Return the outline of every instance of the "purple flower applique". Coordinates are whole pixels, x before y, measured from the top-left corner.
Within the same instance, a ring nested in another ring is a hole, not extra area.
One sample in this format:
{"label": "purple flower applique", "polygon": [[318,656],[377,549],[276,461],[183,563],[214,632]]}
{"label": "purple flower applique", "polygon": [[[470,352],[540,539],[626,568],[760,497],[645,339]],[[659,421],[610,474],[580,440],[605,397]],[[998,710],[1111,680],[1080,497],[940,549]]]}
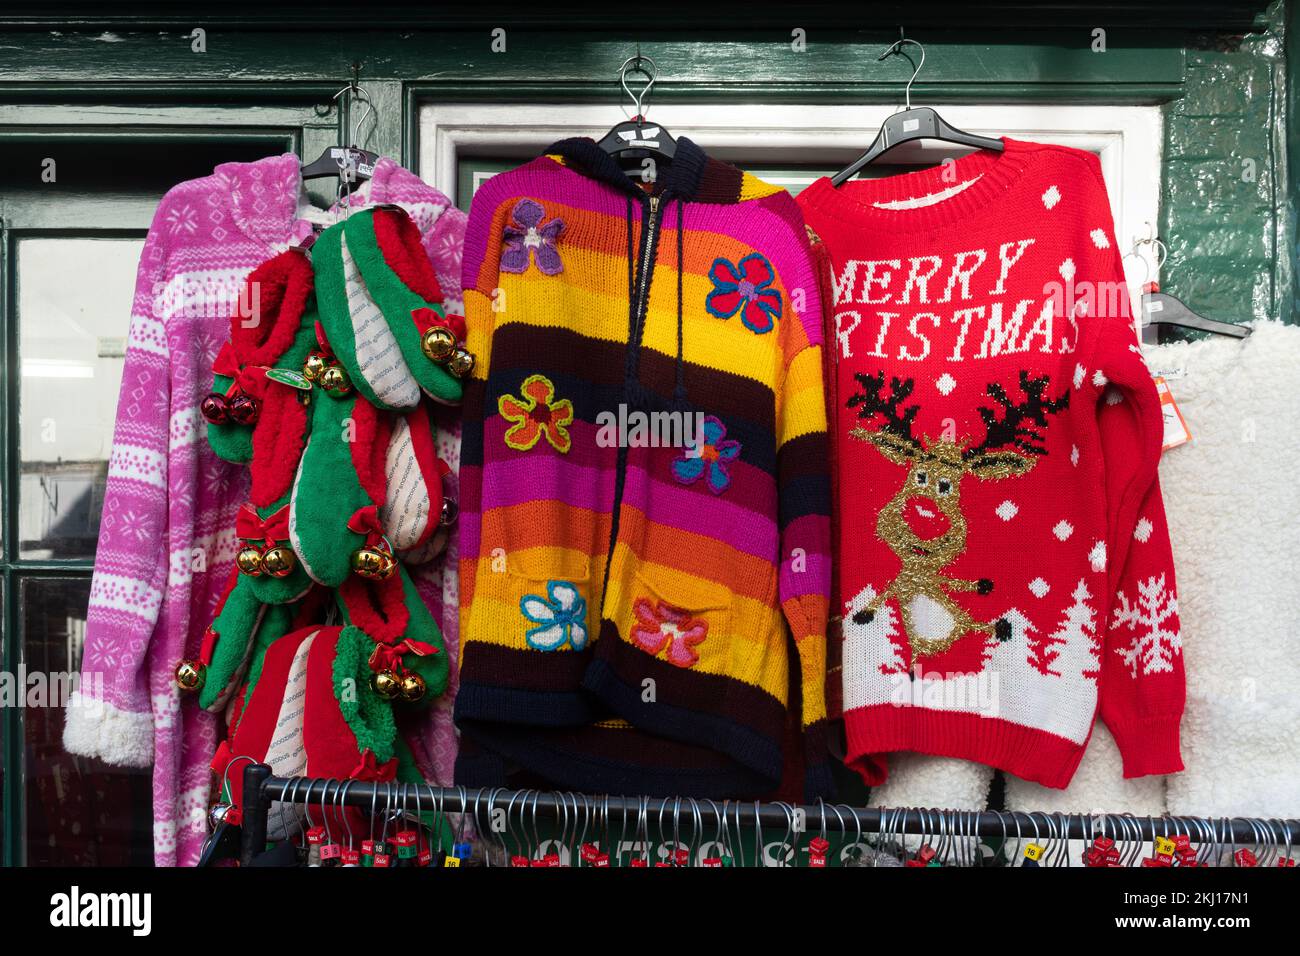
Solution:
{"label": "purple flower applique", "polygon": [[564,221],[558,217],[543,223],[544,209],[538,202],[526,198],[520,200],[512,210],[511,223],[504,228],[506,248],[501,257],[500,267],[503,272],[522,273],[528,270],[530,257],[534,258],[540,271],[547,275],[554,275],[563,271],[563,264],[555,247],[558,236],[564,230]]}

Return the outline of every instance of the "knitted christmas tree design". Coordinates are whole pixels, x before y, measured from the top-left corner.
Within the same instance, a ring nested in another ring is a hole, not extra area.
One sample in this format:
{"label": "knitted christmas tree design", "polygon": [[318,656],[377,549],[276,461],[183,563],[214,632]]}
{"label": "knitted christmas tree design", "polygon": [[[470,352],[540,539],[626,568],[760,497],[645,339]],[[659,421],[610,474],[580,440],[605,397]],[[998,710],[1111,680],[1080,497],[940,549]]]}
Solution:
{"label": "knitted christmas tree design", "polygon": [[1040,673],[1059,677],[1065,674],[1076,676],[1081,675],[1096,682],[1099,672],[1099,659],[1101,644],[1096,625],[1096,612],[1089,603],[1092,598],[1084,580],[1080,579],[1072,594],[1073,602],[1065,611],[1062,619],[1056,630],[1040,641],[1031,650],[1029,661]]}

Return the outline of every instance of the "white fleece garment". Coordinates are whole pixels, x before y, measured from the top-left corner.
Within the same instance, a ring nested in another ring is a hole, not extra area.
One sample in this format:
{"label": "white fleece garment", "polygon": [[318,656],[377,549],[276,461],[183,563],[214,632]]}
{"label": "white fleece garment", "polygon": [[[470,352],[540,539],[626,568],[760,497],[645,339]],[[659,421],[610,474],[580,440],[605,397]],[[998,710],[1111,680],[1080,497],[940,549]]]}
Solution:
{"label": "white fleece garment", "polygon": [[1164,452],[1160,472],[1176,565],[1188,692],[1181,733],[1185,772],[1167,777],[1167,809],[1174,815],[1292,817],[1300,816],[1300,534],[1300,327],[1259,322],[1245,341],[1221,338],[1149,348],[1145,355],[1154,375],[1163,372],[1192,435],[1191,442]]}
{"label": "white fleece garment", "polygon": [[1287,478],[1300,466],[1300,327],[1260,322],[1246,341],[1215,337],[1197,342],[1145,347],[1144,356],[1153,374],[1163,374],[1192,435],[1192,441],[1164,452],[1159,473],[1175,558],[1188,693],[1181,729],[1182,774],[1124,780],[1116,746],[1100,722],[1069,788],[1054,791],[1007,775],[1007,803],[1011,809],[1071,812],[1122,811],[1141,815],[1300,816],[1300,699],[1300,637],[1291,633],[1300,616],[1300,560],[1287,535],[1300,533],[1300,483]]}

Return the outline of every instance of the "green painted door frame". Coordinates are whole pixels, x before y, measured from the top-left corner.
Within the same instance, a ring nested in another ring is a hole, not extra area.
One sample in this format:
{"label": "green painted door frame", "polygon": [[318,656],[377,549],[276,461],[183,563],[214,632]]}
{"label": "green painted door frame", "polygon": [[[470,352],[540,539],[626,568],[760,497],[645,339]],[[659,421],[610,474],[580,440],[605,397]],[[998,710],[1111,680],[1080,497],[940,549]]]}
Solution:
{"label": "green painted door frame", "polygon": [[[166,168],[170,149],[201,143],[260,143],[314,157],[352,125],[334,97],[356,66],[375,109],[360,132],[363,145],[413,166],[419,153],[419,105],[429,102],[621,103],[615,71],[638,48],[657,59],[656,103],[899,103],[907,71],[899,60],[877,62],[875,54],[897,37],[897,17],[906,15],[909,35],[926,43],[927,60],[912,93],[919,102],[1162,104],[1167,119],[1160,228],[1174,254],[1164,285],[1213,316],[1233,321],[1271,316],[1294,322],[1297,309],[1295,239],[1300,142],[1288,119],[1300,104],[1289,70],[1289,54],[1300,55],[1294,3],[1277,0],[1260,16],[1261,3],[1138,2],[1113,6],[1102,24],[1085,4],[999,3],[973,21],[975,5],[936,3],[919,12],[899,3],[849,24],[830,4],[739,18],[704,12],[678,19],[672,29],[633,32],[557,6],[450,13],[413,5],[375,5],[368,23],[357,24],[353,7],[341,14],[311,8],[309,20],[244,4],[211,5],[208,15],[175,14],[165,5],[145,17],[68,4],[66,11],[0,7],[0,37],[5,63],[0,78],[0,155],[26,157],[17,166],[7,159],[0,208],[0,472],[4,495],[0,667],[15,674],[23,652],[18,604],[22,580],[45,576],[89,577],[89,561],[21,561],[17,552],[19,347],[12,266],[15,243],[25,235],[142,234],[157,196],[118,194],[105,187],[43,196],[30,146],[39,142],[46,156],[106,143],[138,147],[143,161]],[[0,711],[4,755],[3,862],[23,861],[22,709]]]}

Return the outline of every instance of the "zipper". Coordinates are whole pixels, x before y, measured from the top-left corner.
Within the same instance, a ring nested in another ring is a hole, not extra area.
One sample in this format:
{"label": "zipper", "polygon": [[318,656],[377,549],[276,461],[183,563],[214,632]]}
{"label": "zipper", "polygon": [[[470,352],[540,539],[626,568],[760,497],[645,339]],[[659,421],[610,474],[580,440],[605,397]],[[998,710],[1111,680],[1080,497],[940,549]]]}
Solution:
{"label": "zipper", "polygon": [[[628,333],[628,349],[639,349],[643,335],[658,238],[660,196],[649,196],[646,206],[648,210],[642,235],[638,271],[634,283],[634,307]],[[613,501],[611,512],[611,528],[601,592],[601,618],[605,619],[605,606],[610,570],[619,533],[621,507],[625,486],[628,452],[627,443],[620,441],[618,448]],[[627,398],[625,385],[624,399]]]}
{"label": "zipper", "polygon": [[629,348],[639,348],[644,326],[646,308],[648,304],[648,295],[653,268],[653,259],[655,253],[659,219],[658,212],[660,197],[652,196],[648,200],[649,212],[646,228],[643,235],[643,248],[637,280],[634,315],[635,325],[629,332]]}

